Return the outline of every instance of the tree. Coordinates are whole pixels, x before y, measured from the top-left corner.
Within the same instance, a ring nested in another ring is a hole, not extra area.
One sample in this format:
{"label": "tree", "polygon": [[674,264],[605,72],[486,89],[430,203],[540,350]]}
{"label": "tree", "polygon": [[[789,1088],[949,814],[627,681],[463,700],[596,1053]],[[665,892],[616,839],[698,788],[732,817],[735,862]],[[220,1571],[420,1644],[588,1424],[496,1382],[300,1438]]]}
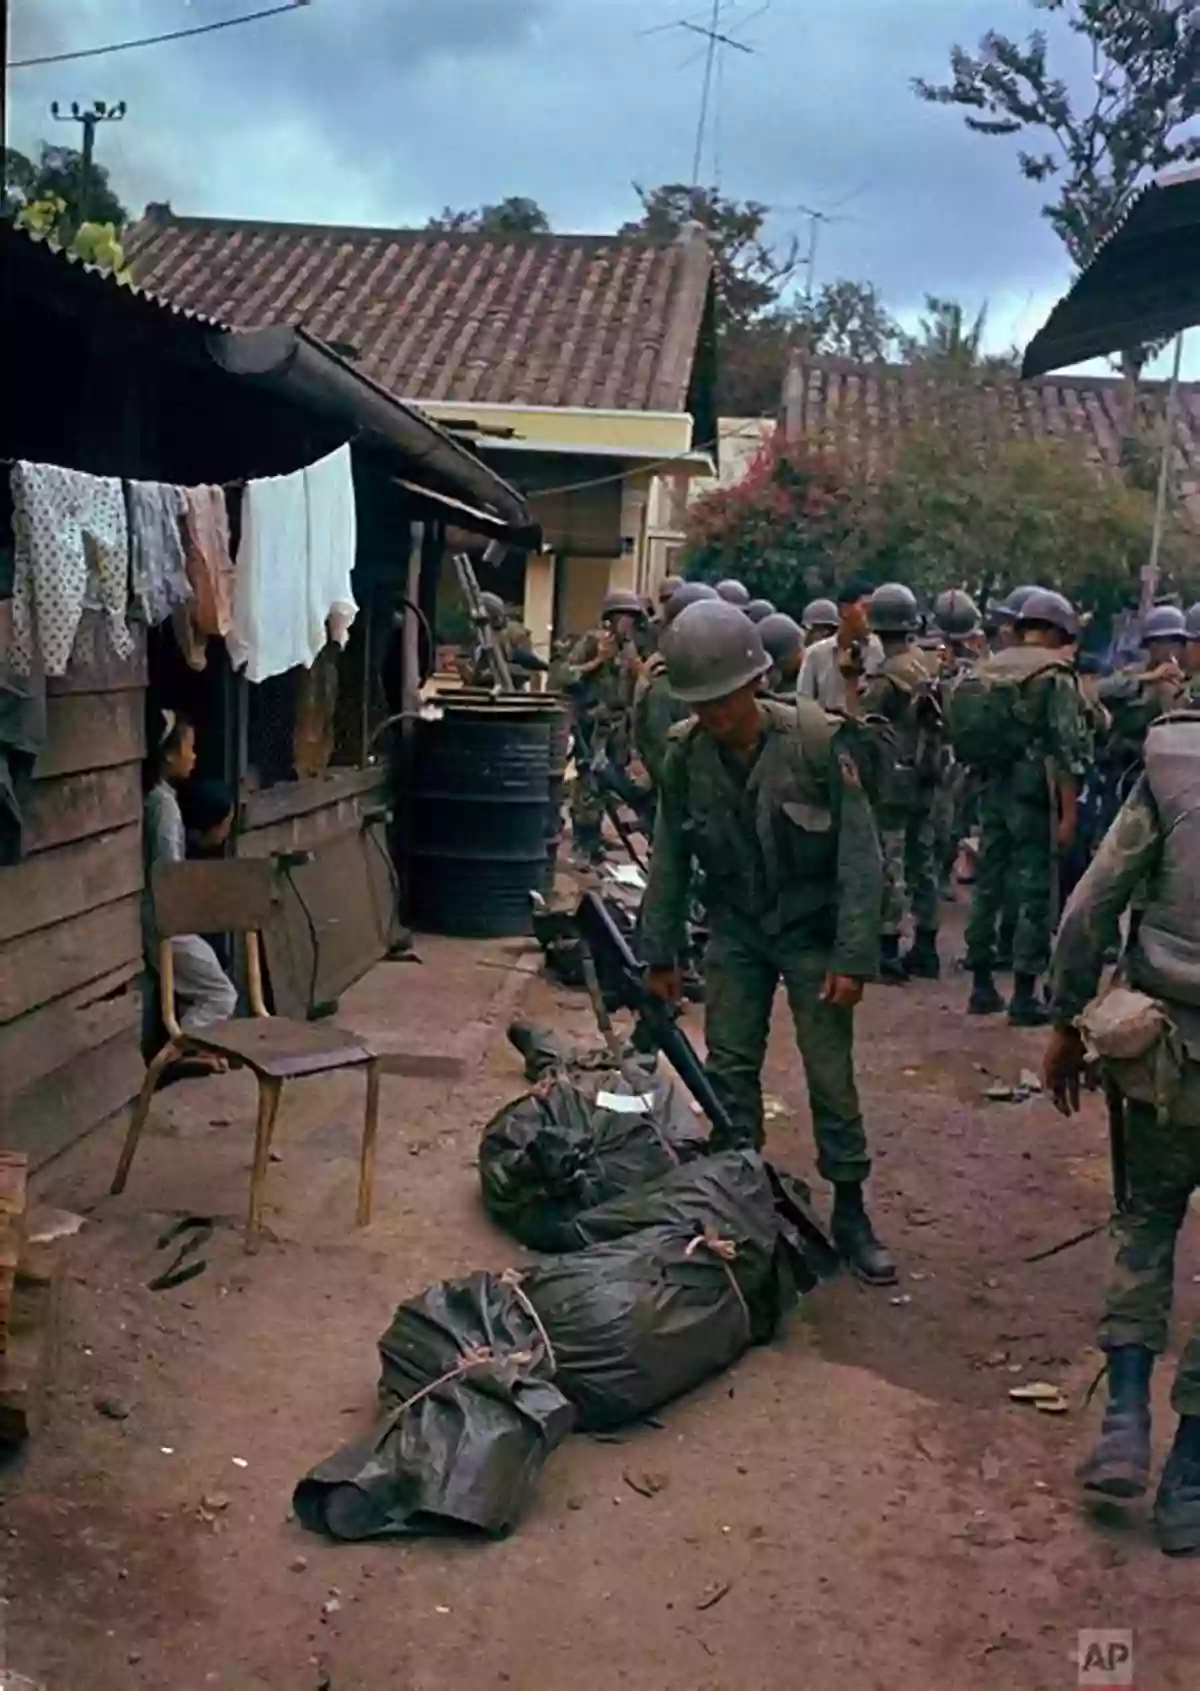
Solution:
{"label": "tree", "polygon": [[769,207],[752,200],[741,202],[724,197],[717,189],[675,183],[648,189],[634,185],[643,209],[641,218],[623,225],[618,235],[664,240],[677,239],[690,224],[698,224],[706,233],[713,253],[715,290],[720,312],[721,334],[742,329],[777,302],[798,267],[798,244],[793,239],[780,251],[765,240],[764,227]]}
{"label": "tree", "polygon": [[112,188],[108,169],[93,160],[85,184],[82,152],[42,142],[36,162],[13,148],[3,152],[3,176],[5,187],[4,213],[11,216],[32,205],[60,201],[63,208],[56,221],[55,232],[66,246],[83,223],[110,224],[118,234],[130,221],[128,212]]}
{"label": "tree", "polygon": [[426,229],[455,233],[475,233],[497,237],[509,237],[550,233],[551,226],[547,214],[533,198],[512,195],[495,204],[485,204],[473,210],[456,210],[446,206],[441,214],[428,220]]}
{"label": "tree", "polygon": [[[1052,190],[1042,209],[1077,268],[1089,263],[1102,240],[1117,226],[1147,176],[1172,164],[1200,159],[1200,139],[1185,132],[1200,111],[1200,9],[1194,0],[1032,0],[1040,11],[1064,14],[1069,30],[1090,47],[1092,75],[1089,94],[1075,95],[1064,76],[1051,69],[1048,36],[1038,29],[1022,46],[1008,36],[989,30],[974,55],[956,44],[950,55],[951,81],[941,85],[917,78],[913,86],[920,99],[962,108],[968,128],[985,135],[1020,136],[1030,143],[1016,154],[1024,177]],[[1132,389],[1149,354],[1146,348],[1126,348],[1121,362]]]}
{"label": "tree", "polygon": [[900,337],[900,348],[905,362],[925,366],[942,377],[951,376],[1016,374],[1020,360],[1016,348],[1000,354],[988,354],[983,349],[988,311],[986,303],[968,323],[964,307],[957,301],[933,295],[925,295],[925,315],[920,319],[918,335]]}
{"label": "tree", "polygon": [[778,435],[758,453],[743,480],[700,497],[689,509],[683,562],[688,577],[713,582],[732,575],[744,581],[754,595],[763,596],[798,619],[807,602],[857,566],[867,528],[861,502],[867,485],[845,478],[833,460],[803,444],[789,448]]}
{"label": "tree", "polygon": [[[795,616],[806,600],[849,574],[907,582],[927,605],[946,586],[964,586],[981,600],[995,599],[1020,581],[1035,580],[1059,587],[1081,606],[1107,620],[1125,600],[1133,568],[1145,557],[1153,521],[1154,497],[1115,476],[1099,477],[1079,447],[1070,441],[1007,439],[985,449],[969,433],[931,427],[910,431],[891,465],[869,474],[815,448],[812,442],[774,443],[758,457],[744,481],[699,499],[689,513],[685,558],[687,572],[711,581],[733,574]],[[1163,573],[1172,586],[1193,598],[1197,530],[1177,512],[1169,518],[1163,549]]]}
{"label": "tree", "polygon": [[793,308],[796,325],[796,338],[816,354],[865,362],[884,361],[895,347],[900,337],[899,326],[887,311],[874,283],[840,279],[824,285],[812,301],[806,301]]}

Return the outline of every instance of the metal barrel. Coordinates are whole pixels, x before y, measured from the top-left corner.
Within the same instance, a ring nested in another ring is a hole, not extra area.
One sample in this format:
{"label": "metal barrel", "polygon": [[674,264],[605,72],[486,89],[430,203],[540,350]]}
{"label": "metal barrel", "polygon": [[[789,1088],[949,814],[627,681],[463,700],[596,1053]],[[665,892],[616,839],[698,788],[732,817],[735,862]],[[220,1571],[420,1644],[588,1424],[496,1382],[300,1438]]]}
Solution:
{"label": "metal barrel", "polygon": [[480,938],[518,935],[531,931],[530,892],[545,889],[547,816],[550,782],[550,739],[556,712],[534,695],[463,696],[448,693],[439,697],[442,719],[418,724],[413,775],[411,893],[413,924],[430,932]]}

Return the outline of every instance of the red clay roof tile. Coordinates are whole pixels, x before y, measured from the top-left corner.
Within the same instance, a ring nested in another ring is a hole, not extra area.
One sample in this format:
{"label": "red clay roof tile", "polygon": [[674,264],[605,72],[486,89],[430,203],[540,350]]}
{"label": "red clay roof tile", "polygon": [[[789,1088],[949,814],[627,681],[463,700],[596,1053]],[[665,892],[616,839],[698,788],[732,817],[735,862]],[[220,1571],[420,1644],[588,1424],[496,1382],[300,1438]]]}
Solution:
{"label": "red clay roof tile", "polygon": [[356,366],[399,397],[419,401],[684,411],[709,285],[711,258],[701,238],[658,244],[618,237],[551,235],[507,239],[437,232],[258,223],[182,217],[151,207],[124,243],[137,284],[169,302],[242,329],[280,323],[303,326],[319,339],[356,348]]}

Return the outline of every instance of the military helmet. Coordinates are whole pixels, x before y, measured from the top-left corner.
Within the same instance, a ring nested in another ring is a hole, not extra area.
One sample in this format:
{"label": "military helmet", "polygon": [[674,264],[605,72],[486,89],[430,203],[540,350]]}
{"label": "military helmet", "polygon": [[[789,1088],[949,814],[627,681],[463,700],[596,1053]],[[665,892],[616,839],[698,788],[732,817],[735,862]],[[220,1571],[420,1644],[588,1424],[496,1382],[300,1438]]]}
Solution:
{"label": "military helmet", "polygon": [[662,605],[673,596],[684,583],[684,578],[676,574],[667,574],[658,585],[657,594],[658,604]]}
{"label": "military helmet", "polygon": [[729,578],[719,582],[716,587],[718,597],[730,604],[743,609],[751,602],[751,595],[743,583],[735,579]]}
{"label": "military helmet", "polygon": [[1024,585],[1013,589],[994,611],[998,621],[1016,621],[1026,600],[1033,594],[1044,590],[1035,585]]}
{"label": "military helmet", "polygon": [[941,632],[949,638],[964,638],[976,632],[979,626],[979,611],[972,597],[962,589],[953,588],[939,594],[935,603],[934,619]]}
{"label": "military helmet", "polygon": [[837,605],[833,600],[826,598],[817,598],[807,604],[802,613],[802,627],[806,630],[826,627],[833,630],[838,628],[840,621]]}
{"label": "military helmet", "polygon": [[1058,592],[1040,588],[1028,593],[1014,619],[1021,625],[1037,623],[1045,624],[1058,628],[1072,640],[1078,637],[1080,629],[1079,617],[1068,599]]}
{"label": "military helmet", "polygon": [[480,607],[485,614],[490,625],[496,628],[502,628],[508,621],[508,611],[504,601],[500,596],[490,591],[482,591],[479,595]]}
{"label": "military helmet", "polygon": [[1200,640],[1200,601],[1190,607],[1186,613],[1185,620],[1186,630],[1189,640]]}
{"label": "military helmet", "polygon": [[1188,621],[1183,612],[1174,605],[1165,604],[1153,607],[1147,614],[1141,629],[1141,640],[1143,645],[1159,641],[1177,641],[1182,644],[1189,639]]}
{"label": "military helmet", "polygon": [[601,608],[601,620],[614,616],[625,614],[643,618],[647,615],[645,606],[637,593],[627,589],[613,589],[605,595]]}
{"label": "military helmet", "polygon": [[905,584],[894,582],[881,585],[871,595],[867,608],[868,623],[873,633],[915,633],[920,628],[920,615],[916,597]]}
{"label": "military helmet", "polygon": [[776,608],[772,602],[764,598],[753,598],[743,608],[745,614],[755,623],[760,623],[775,612]]}
{"label": "military helmet", "polygon": [[792,656],[802,648],[804,643],[803,629],[791,617],[776,610],[757,625],[759,636],[766,651],[773,663],[779,664]]}
{"label": "military helmet", "polygon": [[709,584],[697,581],[683,581],[662,607],[663,622],[668,625],[685,609],[690,605],[706,601],[711,602],[716,601],[718,597],[714,588]]}
{"label": "military helmet", "polygon": [[684,609],[664,632],[659,649],[666,663],[670,691],[684,703],[697,704],[725,698],[765,674],[772,665],[757,627],[738,608],[724,601],[697,602]]}

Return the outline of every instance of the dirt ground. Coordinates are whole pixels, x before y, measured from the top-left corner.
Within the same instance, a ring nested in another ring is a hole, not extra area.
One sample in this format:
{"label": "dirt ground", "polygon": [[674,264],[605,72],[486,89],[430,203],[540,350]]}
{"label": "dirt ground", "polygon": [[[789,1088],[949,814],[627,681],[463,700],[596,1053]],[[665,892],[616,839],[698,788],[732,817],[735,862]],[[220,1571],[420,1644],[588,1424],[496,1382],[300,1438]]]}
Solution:
{"label": "dirt ground", "polygon": [[[305,1533],[289,1516],[295,1480],[370,1419],[376,1372],[374,1345],[396,1302],[434,1280],[521,1256],[481,1215],[473,1163],[480,1125],[522,1082],[502,1027],[519,993],[526,1013],[584,1035],[589,1019],[582,1000],[529,976],[513,948],[424,941],[425,966],[384,965],[346,1000],[344,1020],[389,1019],[470,1056],[462,1083],[390,1083],[385,1090],[377,1219],[363,1234],[352,1229],[360,1080],[313,1081],[286,1098],[268,1216],[275,1238],[254,1261],[240,1253],[253,1090],[242,1077],[182,1084],[162,1095],[124,1197],[103,1197],[119,1141],[102,1134],[45,1171],[41,1193],[91,1215],[73,1261],[54,1421],[5,1477],[0,1521],[9,1670],[53,1691],[449,1691],[794,1691],[897,1691],[1055,1691],[1078,1683],[1074,1653],[1081,1628],[1134,1630],[1139,1691],[1196,1687],[1200,1566],[1161,1558],[1142,1507],[1103,1518],[1081,1511],[1070,1473],[1099,1416],[1083,1399],[1099,1365],[1092,1335],[1110,1249],[1103,1237],[1036,1266],[1022,1259],[1102,1219],[1107,1207],[1103,1117],[1093,1100],[1079,1123],[1062,1123],[1045,1102],[985,1103],[984,1087],[1037,1065],[1042,1037],[964,1018],[965,980],[869,992],[859,1027],[860,1074],[877,1161],[873,1198],[881,1231],[902,1259],[902,1283],[889,1294],[840,1280],[806,1299],[779,1340],[619,1442],[575,1437],[550,1458],[533,1510],[506,1543],[419,1542],[338,1548]],[[779,1020],[769,1067],[772,1155],[800,1173],[812,1168],[806,1104],[788,1028]],[[151,1295],[156,1235],[170,1217],[193,1209],[223,1217],[202,1277],[175,1291]],[[1037,1378],[1063,1385],[1072,1409],[1055,1418],[1008,1401],[1012,1385]],[[1195,1319],[1200,1262],[1193,1235],[1179,1261],[1180,1317]],[[1168,1436],[1167,1369],[1160,1370],[1159,1444]],[[662,1486],[647,1498],[628,1483],[650,1472]]]}

